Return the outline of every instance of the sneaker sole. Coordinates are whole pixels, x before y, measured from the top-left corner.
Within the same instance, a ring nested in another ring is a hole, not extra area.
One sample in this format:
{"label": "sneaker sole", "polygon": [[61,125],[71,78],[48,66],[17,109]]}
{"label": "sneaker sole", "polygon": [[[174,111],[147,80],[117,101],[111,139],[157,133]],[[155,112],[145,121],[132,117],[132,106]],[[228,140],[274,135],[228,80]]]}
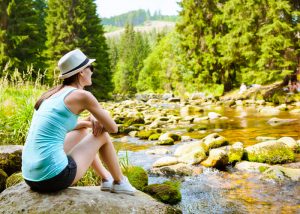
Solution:
{"label": "sneaker sole", "polygon": [[104,188],[100,188],[101,191],[108,191],[112,190],[108,187]]}

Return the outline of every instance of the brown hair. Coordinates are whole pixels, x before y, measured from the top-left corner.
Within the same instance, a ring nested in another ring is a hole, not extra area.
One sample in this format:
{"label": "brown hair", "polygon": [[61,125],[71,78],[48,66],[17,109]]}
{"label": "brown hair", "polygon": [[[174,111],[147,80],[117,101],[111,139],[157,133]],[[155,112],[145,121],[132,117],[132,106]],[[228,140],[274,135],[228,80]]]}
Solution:
{"label": "brown hair", "polygon": [[78,75],[79,73],[76,74],[70,77],[63,80],[62,84],[61,84],[57,86],[52,88],[46,92],[42,94],[42,95],[35,104],[34,109],[37,110],[38,110],[43,101],[47,99],[53,95],[54,94],[61,90],[64,86],[67,86],[77,81],[78,81]]}

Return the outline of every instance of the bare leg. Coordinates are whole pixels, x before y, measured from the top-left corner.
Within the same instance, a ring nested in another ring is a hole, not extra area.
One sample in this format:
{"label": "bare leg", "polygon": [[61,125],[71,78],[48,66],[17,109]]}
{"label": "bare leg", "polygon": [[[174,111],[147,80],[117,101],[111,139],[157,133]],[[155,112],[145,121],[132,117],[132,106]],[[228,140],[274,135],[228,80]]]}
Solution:
{"label": "bare leg", "polygon": [[[102,157],[103,155],[103,159],[115,181],[120,181],[123,177],[121,170],[119,166],[118,159],[115,151],[109,136],[108,133],[105,132],[96,137],[90,133],[85,136],[82,140],[69,151],[69,153],[77,163],[77,171],[76,176],[73,183],[75,183],[84,175],[86,171],[92,163],[99,149]],[[94,165],[102,164],[99,159],[99,162],[95,162]],[[68,145],[65,146],[68,147]]]}
{"label": "bare leg", "polygon": [[[68,133],[65,139],[64,145],[64,149],[67,155],[68,154],[69,154],[73,147],[77,145],[84,137],[88,135],[88,130],[83,128],[84,129],[75,130]],[[110,174],[104,166],[103,166],[98,154],[99,153],[97,153],[91,165],[92,167],[99,176],[103,179],[108,179],[112,176]]]}

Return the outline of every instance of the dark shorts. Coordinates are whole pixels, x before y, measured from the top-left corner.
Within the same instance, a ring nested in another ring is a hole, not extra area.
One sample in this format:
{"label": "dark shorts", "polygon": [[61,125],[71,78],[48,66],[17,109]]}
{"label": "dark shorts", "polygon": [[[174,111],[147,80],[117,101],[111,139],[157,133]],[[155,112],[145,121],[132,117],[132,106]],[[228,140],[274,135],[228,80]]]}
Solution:
{"label": "dark shorts", "polygon": [[41,181],[36,182],[34,181],[29,181],[25,179],[25,181],[30,187],[33,191],[42,192],[55,192],[66,188],[70,186],[73,182],[75,178],[77,170],[77,165],[73,158],[70,156],[68,156],[68,164],[64,170],[57,175],[49,179]]}

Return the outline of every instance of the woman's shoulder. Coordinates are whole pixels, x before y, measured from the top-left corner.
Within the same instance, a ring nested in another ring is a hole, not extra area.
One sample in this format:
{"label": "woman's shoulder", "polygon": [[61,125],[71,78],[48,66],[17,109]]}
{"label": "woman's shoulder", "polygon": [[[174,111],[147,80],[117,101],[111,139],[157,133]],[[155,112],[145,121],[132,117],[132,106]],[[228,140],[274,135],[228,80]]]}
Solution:
{"label": "woman's shoulder", "polygon": [[74,90],[71,94],[71,96],[80,100],[85,100],[89,99],[94,98],[93,94],[91,92],[81,89],[78,89]]}

